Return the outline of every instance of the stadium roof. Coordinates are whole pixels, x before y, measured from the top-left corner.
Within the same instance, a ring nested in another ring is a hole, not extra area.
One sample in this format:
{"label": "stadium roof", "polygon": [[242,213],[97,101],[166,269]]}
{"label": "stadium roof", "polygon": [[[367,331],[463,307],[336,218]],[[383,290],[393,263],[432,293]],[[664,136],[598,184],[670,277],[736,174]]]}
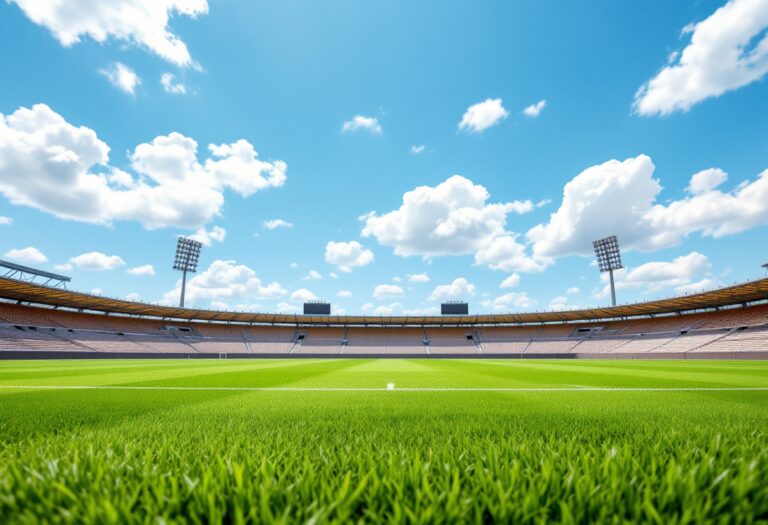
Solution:
{"label": "stadium roof", "polygon": [[768,300],[768,278],[753,281],[709,291],[666,299],[609,307],[551,312],[445,316],[310,316],[290,314],[273,314],[207,310],[156,305],[111,298],[44,286],[38,284],[0,277],[0,299],[70,309],[178,320],[228,322],[262,324],[317,325],[391,325],[395,326],[414,325],[452,326],[478,324],[506,324],[590,321],[663,315],[733,306]]}

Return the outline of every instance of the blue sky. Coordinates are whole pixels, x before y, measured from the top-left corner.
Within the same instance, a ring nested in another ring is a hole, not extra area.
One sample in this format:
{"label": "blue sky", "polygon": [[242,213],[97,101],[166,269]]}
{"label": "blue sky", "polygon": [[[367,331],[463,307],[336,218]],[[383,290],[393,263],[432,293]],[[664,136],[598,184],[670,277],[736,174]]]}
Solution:
{"label": "blue sky", "polygon": [[[170,269],[176,236],[210,232],[187,300],[200,307],[293,311],[309,296],[331,301],[338,312],[391,314],[434,312],[441,299],[467,299],[473,312],[540,310],[607,304],[603,280],[592,263],[590,240],[615,233],[623,245],[626,270],[618,276],[620,303],[683,293],[763,276],[768,207],[768,117],[765,76],[768,71],[768,3],[764,0],[673,2],[418,2],[168,1],[125,0],[96,8],[81,0],[57,8],[54,2],[17,0],[0,4],[0,115],[0,257],[72,275],[72,288],[153,302],[174,302],[179,275]],[[264,223],[278,219],[292,225],[268,229]]]}

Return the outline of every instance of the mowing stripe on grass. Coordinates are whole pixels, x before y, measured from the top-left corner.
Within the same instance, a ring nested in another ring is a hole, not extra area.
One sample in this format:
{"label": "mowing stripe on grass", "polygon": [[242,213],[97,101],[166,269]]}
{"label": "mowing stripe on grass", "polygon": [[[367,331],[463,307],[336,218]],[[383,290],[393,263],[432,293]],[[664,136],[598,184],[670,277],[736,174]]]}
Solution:
{"label": "mowing stripe on grass", "polygon": [[287,392],[371,392],[386,391],[409,392],[665,392],[768,391],[768,387],[521,387],[517,388],[493,387],[400,387],[396,389],[387,387],[211,387],[179,386],[103,385],[0,385],[0,389],[47,390],[135,390],[178,391],[264,391]]}

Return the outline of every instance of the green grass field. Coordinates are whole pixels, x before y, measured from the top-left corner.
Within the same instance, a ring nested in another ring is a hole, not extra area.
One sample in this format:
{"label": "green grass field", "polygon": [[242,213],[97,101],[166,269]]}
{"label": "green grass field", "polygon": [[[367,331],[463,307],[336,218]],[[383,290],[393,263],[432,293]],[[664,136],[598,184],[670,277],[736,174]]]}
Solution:
{"label": "green grass field", "polygon": [[429,523],[550,522],[768,523],[768,362],[429,360],[349,360],[0,361],[0,523],[97,523],[392,522]]}

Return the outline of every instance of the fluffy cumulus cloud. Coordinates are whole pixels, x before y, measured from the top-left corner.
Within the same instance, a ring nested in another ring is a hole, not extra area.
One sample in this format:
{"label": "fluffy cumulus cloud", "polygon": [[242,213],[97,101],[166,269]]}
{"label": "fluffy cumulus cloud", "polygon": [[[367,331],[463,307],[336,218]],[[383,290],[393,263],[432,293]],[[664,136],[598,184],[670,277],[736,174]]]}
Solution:
{"label": "fluffy cumulus cloud", "polygon": [[476,290],[475,284],[470,283],[466,278],[460,277],[462,278],[457,278],[451,283],[436,286],[430,295],[428,300],[435,301],[440,301],[456,299],[465,299],[475,294]]}
{"label": "fluffy cumulus cloud", "polygon": [[199,228],[218,214],[224,202],[224,190],[229,189],[247,197],[262,189],[281,186],[285,183],[287,165],[282,161],[267,162],[259,159],[252,145],[243,139],[231,144],[209,145],[211,156],[201,163],[198,159],[197,142],[176,132],[156,137],[152,142],[141,144],[131,153],[130,160],[134,175],[109,165],[109,148],[92,129],[72,125],[46,105],[39,104],[29,108],[21,108],[7,116],[0,114],[0,192],[14,204],[30,206],[62,218],[101,224],[122,220],[140,221],[147,228],[168,227]]}
{"label": "fluffy cumulus cloud", "polygon": [[523,109],[522,113],[526,116],[530,118],[534,118],[538,117],[547,104],[546,100],[542,99],[536,103],[530,105]]}
{"label": "fluffy cumulus cloud", "polygon": [[191,239],[200,242],[206,246],[211,246],[215,242],[223,242],[226,236],[226,231],[223,227],[215,226],[212,229],[208,230],[204,228],[199,228],[194,234],[187,236]]}
{"label": "fluffy cumulus cloud", "polygon": [[293,228],[294,225],[291,223],[282,219],[272,219],[263,221],[262,225],[264,229],[271,230],[282,228]]}
{"label": "fluffy cumulus cloud", "polygon": [[372,296],[377,299],[383,299],[403,297],[404,295],[404,291],[402,287],[396,285],[384,284],[380,284],[375,287],[373,291]]}
{"label": "fluffy cumulus cloud", "polygon": [[10,225],[14,223],[13,219],[5,216],[0,216],[0,225]]}
{"label": "fluffy cumulus cloud", "polygon": [[111,64],[100,71],[108,80],[113,86],[128,94],[134,95],[136,87],[142,82],[133,69],[121,63],[117,62]]}
{"label": "fluffy cumulus cloud", "polygon": [[188,66],[194,64],[185,43],[168,29],[170,19],[174,14],[195,18],[208,12],[207,0],[121,0],[105,2],[82,0],[9,0],[19,6],[30,20],[39,25],[46,27],[61,44],[68,47],[79,42],[86,36],[100,43],[113,39],[142,47],[179,66]]}
{"label": "fluffy cumulus cloud", "polygon": [[39,264],[47,262],[48,260],[47,256],[38,249],[39,248],[29,246],[24,248],[10,250],[5,253],[5,257],[22,263]]}
{"label": "fluffy cumulus cloud", "polygon": [[520,284],[521,278],[519,274],[514,273],[504,279],[500,285],[500,288],[510,288],[518,286]]}
{"label": "fluffy cumulus cloud", "polygon": [[347,133],[347,132],[366,131],[377,135],[382,133],[383,129],[377,118],[360,115],[356,115],[350,120],[344,122],[342,128],[342,132]]}
{"label": "fluffy cumulus cloud", "polygon": [[482,301],[480,305],[493,311],[498,312],[508,312],[522,310],[528,310],[534,307],[538,303],[528,296],[526,292],[510,292],[494,298],[496,299]]}
{"label": "fluffy cumulus cloud", "polygon": [[187,93],[187,87],[184,83],[176,81],[175,76],[171,73],[166,72],[161,74],[161,84],[165,92],[170,94],[183,95]]}
{"label": "fluffy cumulus cloud", "polygon": [[409,282],[418,283],[425,283],[430,281],[430,280],[429,276],[425,273],[420,273],[418,274],[409,274],[408,276],[408,280]]}
{"label": "fluffy cumulus cloud", "polygon": [[341,298],[349,298],[353,295],[351,291],[345,290],[339,290],[336,295]]}
{"label": "fluffy cumulus cloud", "polygon": [[410,152],[414,155],[418,155],[425,151],[426,147],[425,145],[412,145],[410,149]]}
{"label": "fluffy cumulus cloud", "polygon": [[508,111],[503,107],[501,98],[493,99],[489,98],[482,102],[470,106],[465,112],[458,126],[459,130],[474,133],[479,133],[497,124],[509,115]]}
{"label": "fluffy cumulus cloud", "polygon": [[761,79],[768,71],[768,0],[731,0],[703,21],[686,26],[683,30],[684,37],[690,35],[690,43],[680,52],[673,53],[668,64],[638,90],[635,98],[634,109],[639,115],[663,115],[678,111],[687,111],[694,105],[708,98],[718,96]]}
{"label": "fluffy cumulus cloud", "polygon": [[318,272],[314,270],[310,270],[302,279],[303,280],[318,280],[322,279],[322,275]]}
{"label": "fluffy cumulus cloud", "polygon": [[[287,292],[277,281],[265,285],[251,268],[231,260],[214,260],[209,267],[188,280],[186,290],[186,304],[204,306],[208,304],[218,303],[221,307],[233,303],[241,303],[259,299],[275,299],[285,296]],[[164,302],[168,304],[177,304],[180,294],[181,281],[179,280],[175,289],[165,293]]]}
{"label": "fluffy cumulus cloud", "polygon": [[548,306],[548,310],[555,311],[575,310],[582,308],[578,305],[570,304],[567,297],[563,296],[558,296],[553,298],[550,302]]}
{"label": "fluffy cumulus cloud", "polygon": [[128,274],[136,276],[152,276],[156,274],[154,267],[150,264],[134,267],[127,270]]}
{"label": "fluffy cumulus cloud", "polygon": [[340,270],[344,272],[351,272],[354,267],[361,267],[370,264],[374,259],[374,255],[372,251],[365,248],[357,241],[341,242],[329,241],[326,246],[325,261],[336,266]]}
{"label": "fluffy cumulus cloud", "polygon": [[484,265],[494,270],[504,271],[541,272],[554,261],[549,257],[529,254],[526,246],[518,241],[518,235],[506,233],[492,239],[475,253],[475,264]]}
{"label": "fluffy cumulus cloud", "polygon": [[317,296],[312,292],[306,288],[302,288],[294,291],[291,295],[291,299],[294,301],[305,302],[317,300]]}
{"label": "fluffy cumulus cloud", "polygon": [[365,237],[374,237],[380,244],[394,247],[395,254],[403,256],[418,255],[427,257],[442,255],[458,255],[472,253],[488,245],[491,240],[505,233],[506,218],[509,213],[525,213],[534,209],[532,201],[517,201],[505,203],[488,203],[490,196],[486,188],[460,175],[455,175],[434,187],[421,186],[405,193],[400,208],[382,215],[372,212],[360,218],[365,223],[361,234]]}
{"label": "fluffy cumulus cloud", "polygon": [[565,185],[560,208],[552,214],[548,223],[537,225],[528,232],[527,236],[534,244],[534,252],[541,256],[555,256],[575,253],[588,254],[592,251],[592,241],[615,233],[623,245],[631,245],[647,239],[650,234],[650,225],[644,220],[662,186],[653,178],[654,166],[649,157],[642,155],[622,161],[613,160],[586,169]]}
{"label": "fluffy cumulus cloud", "polygon": [[125,265],[125,261],[119,256],[115,255],[109,255],[96,251],[84,253],[69,259],[68,265],[82,269],[89,270],[111,270],[121,266]]}
{"label": "fluffy cumulus cloud", "polygon": [[687,189],[690,194],[700,194],[708,192],[716,188],[726,181],[727,177],[727,173],[721,169],[717,168],[712,168],[703,170],[695,174],[691,177],[689,185]]}
{"label": "fluffy cumulus cloud", "polygon": [[649,251],[679,244],[686,236],[696,233],[716,238],[737,233],[768,223],[768,170],[762,172],[755,180],[743,182],[730,191],[721,191],[718,186],[727,178],[725,173],[715,169],[695,174],[688,185],[689,195],[677,200],[657,202],[662,186],[654,177],[655,166],[648,156],[641,155],[623,161],[613,160],[586,169],[566,184],[560,208],[551,215],[547,223],[539,224],[528,231],[527,238],[533,246],[534,256],[555,257],[572,254],[588,255],[592,253],[591,241],[613,234],[617,235],[623,248]]}
{"label": "fluffy cumulus cloud", "polygon": [[[713,287],[716,282],[708,275],[711,269],[711,265],[707,257],[697,252],[692,252],[687,255],[680,256],[671,261],[659,262],[649,262],[634,268],[622,269],[615,272],[615,284],[617,289],[629,289],[638,290],[646,294],[658,292],[662,290],[672,289],[678,293],[687,293]],[[601,276],[604,286],[594,295],[598,298],[607,297],[610,293],[609,277],[606,273]]]}

